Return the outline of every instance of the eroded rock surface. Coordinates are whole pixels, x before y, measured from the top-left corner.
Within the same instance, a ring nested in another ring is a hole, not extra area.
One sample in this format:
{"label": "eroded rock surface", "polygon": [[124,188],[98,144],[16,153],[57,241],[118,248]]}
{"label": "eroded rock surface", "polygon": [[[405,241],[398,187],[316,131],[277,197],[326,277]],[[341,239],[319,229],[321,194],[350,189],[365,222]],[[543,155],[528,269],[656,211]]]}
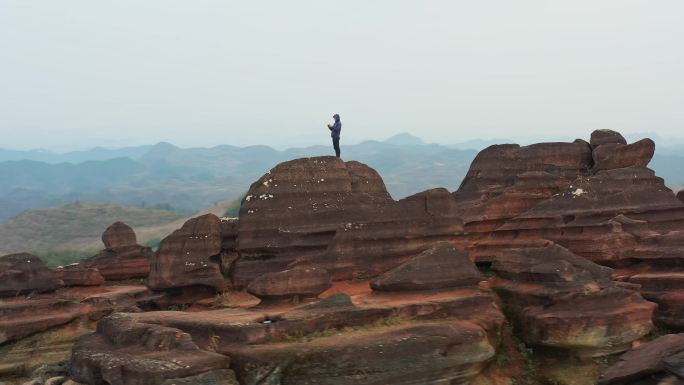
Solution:
{"label": "eroded rock surface", "polygon": [[259,297],[293,297],[291,296],[315,297],[331,287],[332,284],[330,275],[325,269],[315,268],[295,268],[284,271],[264,274],[251,282],[247,289],[248,292]]}
{"label": "eroded rock surface", "polygon": [[606,129],[602,129],[593,131],[590,138],[590,144],[593,149],[597,147],[602,145],[613,144],[619,144],[626,145],[627,143],[626,139],[618,132],[612,130]]}
{"label": "eroded rock surface", "polygon": [[0,257],[0,297],[9,297],[24,294],[50,292],[55,290],[62,286],[63,282],[57,277],[53,271],[46,267],[41,259],[28,253],[19,253]]}
{"label": "eroded rock surface", "polygon": [[618,384],[635,384],[642,380],[653,378],[668,378],[665,360],[679,353],[684,351],[684,334],[668,334],[640,345],[634,349],[622,355],[617,363],[609,368],[601,377],[599,381],[599,385]]}
{"label": "eroded rock surface", "polygon": [[56,362],[69,358],[72,346],[79,337],[90,332],[94,328],[95,322],[114,312],[140,312],[152,298],[150,291],[144,286],[104,286],[100,287],[78,287],[61,289],[53,293],[36,295],[29,297],[22,296],[0,299],[0,379],[3,375],[26,376],[39,366]]}
{"label": "eroded rock surface", "polygon": [[[594,132],[591,146],[580,140],[572,144],[542,144],[525,147],[495,146],[483,151],[478,155],[461,187],[454,195],[462,209],[464,224],[467,234],[461,241],[474,260],[487,263],[504,248],[536,248],[551,240],[578,255],[600,264],[616,268],[616,278],[628,282],[633,275],[649,273],[633,279],[645,287],[643,295],[659,304],[657,319],[666,326],[679,327],[684,308],[684,297],[678,285],[654,290],[660,277],[684,272],[680,251],[682,246],[680,231],[684,231],[684,205],[656,174],[646,167],[653,153],[653,143],[649,139],[627,145],[616,132]],[[515,153],[522,153],[519,159],[512,158]]]}
{"label": "eroded rock surface", "polygon": [[83,337],[74,347],[74,352],[71,359],[71,370],[73,378],[77,381],[93,385],[108,384],[133,385],[159,385],[170,379],[188,377],[213,370],[226,368],[230,360],[225,356],[199,349],[189,335],[177,329],[162,326],[139,323],[129,315],[118,313],[99,322],[96,333]]}
{"label": "eroded rock surface", "polygon": [[159,249],[153,258],[148,283],[149,287],[156,290],[196,286],[204,286],[218,290],[222,289],[225,284],[220,265],[221,247],[222,243],[221,222],[219,218],[212,214],[208,214],[188,220],[181,228],[162,240]]}
{"label": "eroded rock surface", "polygon": [[131,227],[121,222],[116,222],[106,229],[102,236],[102,241],[106,248],[95,256],[85,259],[81,264],[81,268],[96,268],[101,275],[107,280],[120,280],[136,278],[144,278],[148,276],[150,269],[150,260],[153,254],[152,250],[148,247],[142,246],[137,243],[136,235]]}
{"label": "eroded rock surface", "polygon": [[64,286],[97,286],[101,285],[105,282],[105,278],[100,274],[98,269],[94,268],[87,268],[77,264],[74,265],[58,268],[54,270],[56,276],[63,281]]}
{"label": "eroded rock surface", "polygon": [[463,230],[460,221],[456,216],[456,204],[445,189],[437,189],[428,191],[397,201],[391,199],[380,176],[372,168],[357,162],[344,162],[334,156],[293,160],[280,164],[252,185],[242,205],[238,227],[237,248],[240,257],[230,268],[231,281],[237,287],[243,287],[263,273],[281,271],[292,267],[325,268],[335,280],[368,279],[389,270],[423,251],[436,241],[452,239]]}
{"label": "eroded rock surface", "polygon": [[[243,201],[239,219],[206,215],[190,220],[163,241],[153,260],[148,284],[156,293],[144,292],[132,300],[119,300],[111,293],[95,298],[38,298],[30,310],[24,297],[5,306],[34,329],[12,322],[10,346],[86,320],[91,323],[117,311],[99,323],[97,333],[80,339],[71,361],[76,379],[85,383],[119,385],[190,383],[258,385],[271,384],[477,384],[506,383],[500,363],[511,353],[523,373],[526,344],[540,357],[538,375],[550,381],[567,380],[567,373],[583,373],[563,383],[593,383],[601,368],[592,358],[627,351],[650,332],[657,301],[656,322],[669,327],[684,327],[684,204],[647,166],[653,154],[653,141],[645,140],[630,144],[617,132],[599,129],[585,142],[492,146],[478,154],[458,192],[435,188],[395,202],[389,195],[380,176],[368,166],[331,157],[298,159],[280,164],[253,184]],[[641,345],[623,356],[624,360],[603,377],[606,384],[644,380],[677,381],[682,376],[684,353],[677,352],[678,336]],[[102,237],[108,251],[131,247],[136,235],[118,223]],[[513,341],[499,307],[504,305],[524,345]],[[39,313],[42,306],[46,314],[71,314],[52,327]],[[473,264],[492,265],[488,283]],[[158,308],[187,310],[141,312]],[[49,309],[61,306],[74,308],[58,312]],[[86,287],[61,290],[94,290]]]}
{"label": "eroded rock surface", "polygon": [[[77,379],[98,383],[95,379],[114,365],[113,374],[125,384],[137,384],[130,373],[136,373],[143,364],[134,363],[147,358],[167,362],[172,353],[193,370],[208,371],[207,364],[195,364],[187,359],[197,354],[206,359],[216,357],[214,352],[231,357],[231,368],[235,368],[240,384],[356,384],[360,381],[370,384],[412,384],[425,382],[465,384],[475,378],[495,354],[503,319],[491,293],[475,288],[438,291],[416,295],[372,294],[366,283],[364,291],[355,295],[352,301],[325,301],[286,308],[277,304],[249,309],[228,309],[194,313],[172,312],[156,312],[114,316],[100,322],[97,333],[91,337],[83,338],[75,348],[73,366],[78,372]],[[167,336],[180,336],[192,348],[179,352],[174,342],[168,342]],[[150,365],[152,384],[158,383],[160,369]],[[156,353],[144,352],[154,346]]]}
{"label": "eroded rock surface", "polygon": [[435,245],[414,258],[374,279],[371,283],[372,290],[383,291],[408,291],[441,289],[446,288],[476,286],[484,278],[475,265],[468,257],[467,253],[458,250],[448,242],[443,242]]}
{"label": "eroded rock surface", "polygon": [[627,350],[632,342],[648,334],[653,327],[651,319],[656,305],[643,299],[638,292],[638,286],[611,282],[612,270],[598,265],[574,254],[561,246],[550,244],[545,247],[503,250],[495,259],[491,269],[500,277],[492,281],[492,287],[501,294],[505,304],[510,310],[519,326],[521,335],[525,342],[534,345],[571,350],[582,356],[599,356]]}

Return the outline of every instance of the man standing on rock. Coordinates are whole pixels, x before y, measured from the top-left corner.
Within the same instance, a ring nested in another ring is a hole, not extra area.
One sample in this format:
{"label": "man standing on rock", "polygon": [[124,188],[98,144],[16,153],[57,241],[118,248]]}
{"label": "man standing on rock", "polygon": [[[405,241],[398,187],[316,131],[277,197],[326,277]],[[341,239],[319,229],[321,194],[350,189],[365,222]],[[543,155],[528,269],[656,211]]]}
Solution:
{"label": "man standing on rock", "polygon": [[331,133],[332,140],[334,149],[335,149],[336,157],[340,158],[340,145],[339,147],[340,134],[342,126],[339,115],[334,113],[333,117],[335,121],[332,125],[329,124],[327,125]]}

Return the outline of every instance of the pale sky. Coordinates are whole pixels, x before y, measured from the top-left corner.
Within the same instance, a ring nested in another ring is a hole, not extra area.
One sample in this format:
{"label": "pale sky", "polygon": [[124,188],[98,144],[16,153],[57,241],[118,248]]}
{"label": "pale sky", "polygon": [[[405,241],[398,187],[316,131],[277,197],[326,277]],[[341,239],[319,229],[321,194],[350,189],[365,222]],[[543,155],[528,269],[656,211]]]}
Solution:
{"label": "pale sky", "polygon": [[485,0],[479,1],[328,0],[248,1],[216,0],[0,0],[0,148],[79,148],[98,145],[123,146],[167,141],[182,146],[208,146],[220,144],[290,146],[329,142],[326,125],[337,112],[343,120],[342,142],[384,138],[406,130],[431,142],[454,143],[476,138],[586,138],[594,128],[612,128],[625,133],[654,132],[663,137],[684,136],[684,5],[682,0]]}

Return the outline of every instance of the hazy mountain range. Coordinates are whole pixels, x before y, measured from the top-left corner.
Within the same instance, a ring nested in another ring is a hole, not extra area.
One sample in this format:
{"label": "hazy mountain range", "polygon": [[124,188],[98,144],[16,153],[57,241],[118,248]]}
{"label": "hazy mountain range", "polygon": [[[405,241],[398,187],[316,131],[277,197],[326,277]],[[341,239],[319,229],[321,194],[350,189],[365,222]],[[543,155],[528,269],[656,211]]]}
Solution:
{"label": "hazy mountain range", "polygon": [[[236,198],[246,192],[252,182],[279,162],[300,157],[330,155],[333,149],[328,146],[315,146],[281,151],[265,146],[239,147],[224,145],[208,148],[180,148],[167,143],[152,145],[116,149],[94,148],[90,150],[64,153],[35,150],[29,151],[0,150],[0,222],[27,210],[78,201],[110,202],[129,205],[168,209],[192,213],[224,200]],[[511,142],[504,139],[474,141],[453,145],[429,144],[410,134],[400,134],[384,141],[369,141],[353,145],[343,145],[342,155],[345,160],[358,160],[374,168],[382,175],[389,190],[395,199],[433,187],[457,188],[478,150],[494,143]],[[684,186],[684,174],[679,169],[684,163],[684,145],[659,148],[651,166],[672,187]]]}

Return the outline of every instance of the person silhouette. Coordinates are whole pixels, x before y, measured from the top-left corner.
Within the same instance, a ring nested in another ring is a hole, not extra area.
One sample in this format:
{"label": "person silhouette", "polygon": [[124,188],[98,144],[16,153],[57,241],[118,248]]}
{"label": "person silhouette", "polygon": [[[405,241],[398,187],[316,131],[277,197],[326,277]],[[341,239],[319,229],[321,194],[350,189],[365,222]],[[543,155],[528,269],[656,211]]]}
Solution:
{"label": "person silhouette", "polygon": [[339,115],[334,113],[333,117],[335,121],[332,125],[328,124],[328,127],[331,132],[331,134],[333,145],[336,155],[336,157],[340,158],[340,147],[339,143],[340,139],[340,134],[342,126]]}

